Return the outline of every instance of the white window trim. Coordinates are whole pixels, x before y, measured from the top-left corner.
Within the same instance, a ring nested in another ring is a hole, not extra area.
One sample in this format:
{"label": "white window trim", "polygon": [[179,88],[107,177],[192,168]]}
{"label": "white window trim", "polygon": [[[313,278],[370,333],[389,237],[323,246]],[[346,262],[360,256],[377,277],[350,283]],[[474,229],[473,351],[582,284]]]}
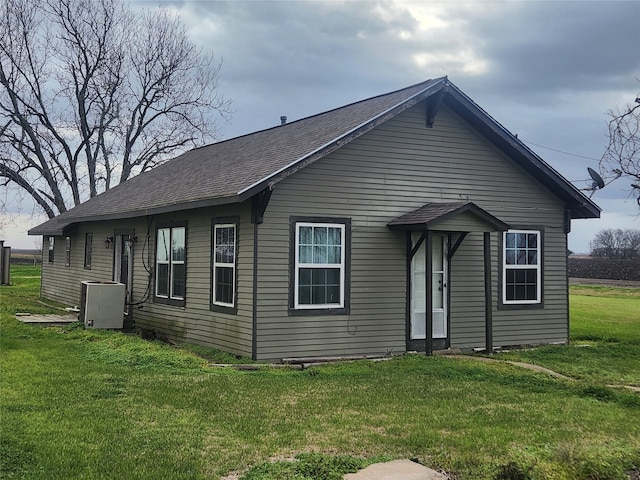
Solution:
{"label": "white window trim", "polygon": [[[185,260],[179,261],[173,260],[173,230],[182,228],[185,232],[185,243],[184,247],[186,250],[186,227],[182,226],[176,226],[174,227],[161,227],[156,230],[156,268],[155,291],[155,296],[159,298],[169,299],[182,301],[186,298],[183,296],[178,296],[174,295],[174,265],[185,265]],[[169,249],[167,261],[159,261],[158,258],[157,249],[158,233],[162,230],[169,230]],[[169,265],[169,295],[161,294],[158,293],[158,279],[157,277],[158,265]]]}
{"label": "white window trim", "polygon": [[[503,232],[502,253],[502,303],[505,305],[517,305],[538,304],[542,304],[541,289],[541,285],[542,245],[542,238],[540,230],[516,230],[514,229]],[[506,237],[508,233],[515,234],[520,233],[537,235],[537,265],[507,265],[506,259],[507,245]],[[536,268],[536,300],[507,300],[507,270],[528,270]]]}
{"label": "white window trim", "polygon": [[[229,223],[225,224],[215,224],[213,236],[214,241],[213,252],[213,276],[214,280],[213,285],[213,290],[212,294],[214,299],[213,304],[218,306],[234,308],[235,304],[236,278],[236,267],[237,245],[237,231],[236,224]],[[217,238],[217,230],[220,228],[233,228],[234,234],[234,242],[233,244],[234,248],[233,263],[223,262],[216,262]],[[217,284],[216,267],[220,267],[231,268],[233,281],[232,288],[232,302],[229,303],[216,300]]]}
{"label": "white window trim", "polygon": [[[294,293],[294,308],[301,310],[330,309],[339,309],[344,308],[345,298],[345,233],[346,229],[345,224],[339,223],[296,222],[295,227],[295,241],[294,245],[295,251],[295,257],[294,274],[295,278]],[[341,253],[340,264],[330,263],[321,264],[317,263],[301,263],[299,260],[299,239],[301,227],[322,227],[339,228],[341,233]],[[340,270],[340,302],[329,304],[299,304],[299,276],[300,268],[337,268],[338,266]]]}

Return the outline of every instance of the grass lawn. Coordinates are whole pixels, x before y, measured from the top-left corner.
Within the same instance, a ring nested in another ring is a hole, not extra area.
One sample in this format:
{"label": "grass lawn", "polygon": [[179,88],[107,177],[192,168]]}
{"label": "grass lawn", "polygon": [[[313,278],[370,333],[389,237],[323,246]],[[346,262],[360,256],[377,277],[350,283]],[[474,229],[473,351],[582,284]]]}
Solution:
{"label": "grass lawn", "polygon": [[498,358],[536,363],[574,378],[586,381],[614,385],[630,385],[640,387],[640,288],[621,288],[586,285],[570,286],[570,304],[571,346],[548,346],[531,350],[517,351],[499,355]]}
{"label": "grass lawn", "polygon": [[[49,479],[217,479],[239,471],[241,480],[272,480],[340,479],[343,473],[379,459],[414,458],[433,468],[445,470],[456,479],[627,479],[625,472],[640,467],[640,394],[605,386],[618,368],[612,351],[597,352],[613,342],[597,340],[598,326],[591,327],[591,347],[580,348],[608,360],[600,378],[596,368],[585,380],[564,381],[499,362],[492,363],[410,355],[383,362],[358,362],[299,371],[265,369],[249,372],[207,367],[207,362],[192,352],[116,332],[85,331],[80,327],[44,328],[21,325],[12,315],[17,311],[40,311],[44,306],[35,303],[39,287],[18,267],[11,273],[15,286],[0,288],[0,478]],[[629,347],[637,356],[640,344],[621,326],[614,345]],[[627,329],[639,328],[632,317]],[[609,314],[609,307],[602,307],[603,319]],[[631,380],[637,371],[624,373]],[[297,454],[299,462],[286,461]],[[623,355],[618,364],[627,364]]]}

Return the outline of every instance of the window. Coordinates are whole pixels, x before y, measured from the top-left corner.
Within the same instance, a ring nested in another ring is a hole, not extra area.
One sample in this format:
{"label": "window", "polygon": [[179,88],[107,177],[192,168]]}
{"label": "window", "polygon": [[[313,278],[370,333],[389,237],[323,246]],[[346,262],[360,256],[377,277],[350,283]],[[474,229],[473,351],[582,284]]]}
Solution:
{"label": "window", "polygon": [[68,237],[65,237],[65,266],[69,267],[70,266],[71,252],[71,237],[66,236]]}
{"label": "window", "polygon": [[237,234],[236,224],[230,223],[222,223],[213,225],[213,249],[212,258],[213,262],[212,287],[212,303],[218,306],[231,308],[235,308],[236,276]]}
{"label": "window", "polygon": [[92,255],[92,243],[93,233],[85,233],[85,239],[84,262],[84,269],[91,269]]}
{"label": "window", "polygon": [[178,304],[182,305],[185,297],[186,281],[186,270],[185,266],[186,252],[186,226],[177,226],[171,227],[158,228],[157,232],[156,255],[156,286],[155,293],[157,298],[162,299],[178,300]]}
{"label": "window", "polygon": [[54,263],[54,249],[55,237],[51,236],[48,239],[48,262],[50,263]]}
{"label": "window", "polygon": [[541,304],[541,263],[542,259],[541,248],[541,232],[529,230],[511,230],[503,233],[503,260],[502,303],[506,305],[513,304]]}
{"label": "window", "polygon": [[346,258],[346,225],[342,223],[329,223],[295,222],[294,296],[293,309],[338,309],[345,308]]}

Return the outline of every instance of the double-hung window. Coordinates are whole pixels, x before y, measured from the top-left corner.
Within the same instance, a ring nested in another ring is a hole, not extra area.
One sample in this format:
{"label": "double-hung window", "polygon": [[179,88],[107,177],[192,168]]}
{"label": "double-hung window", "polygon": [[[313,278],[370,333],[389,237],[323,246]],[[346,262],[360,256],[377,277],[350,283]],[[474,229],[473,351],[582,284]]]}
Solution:
{"label": "double-hung window", "polygon": [[541,232],[532,230],[510,230],[503,233],[503,242],[502,303],[506,305],[529,304],[541,304],[541,273],[542,251]]}
{"label": "double-hung window", "polygon": [[174,227],[165,227],[157,229],[156,258],[156,277],[155,294],[158,299],[176,300],[179,302],[185,300],[186,278],[186,226],[176,226]]}
{"label": "double-hung window", "polygon": [[213,248],[212,257],[213,261],[212,272],[213,281],[212,290],[212,301],[213,305],[222,307],[231,308],[235,308],[236,276],[237,241],[236,224],[232,223],[213,224]]}
{"label": "double-hung window", "polygon": [[345,223],[320,223],[299,221],[295,223],[295,239],[294,246],[295,250],[294,273],[293,308],[302,310],[307,309],[338,309],[345,308],[346,261],[347,239]]}

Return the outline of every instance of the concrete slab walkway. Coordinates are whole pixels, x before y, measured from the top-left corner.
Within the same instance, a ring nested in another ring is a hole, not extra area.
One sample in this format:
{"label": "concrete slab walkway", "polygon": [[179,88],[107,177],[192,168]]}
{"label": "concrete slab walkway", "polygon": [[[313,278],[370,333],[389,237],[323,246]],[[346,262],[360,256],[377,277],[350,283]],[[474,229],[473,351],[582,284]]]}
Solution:
{"label": "concrete slab walkway", "polygon": [[356,473],[344,475],[344,480],[446,480],[450,477],[424,466],[409,460],[396,460],[394,461],[374,464]]}
{"label": "concrete slab walkway", "polygon": [[76,313],[68,314],[70,313],[58,314],[23,314],[17,313],[16,318],[21,322],[27,324],[33,324],[43,326],[47,326],[66,325],[78,321],[78,314]]}

